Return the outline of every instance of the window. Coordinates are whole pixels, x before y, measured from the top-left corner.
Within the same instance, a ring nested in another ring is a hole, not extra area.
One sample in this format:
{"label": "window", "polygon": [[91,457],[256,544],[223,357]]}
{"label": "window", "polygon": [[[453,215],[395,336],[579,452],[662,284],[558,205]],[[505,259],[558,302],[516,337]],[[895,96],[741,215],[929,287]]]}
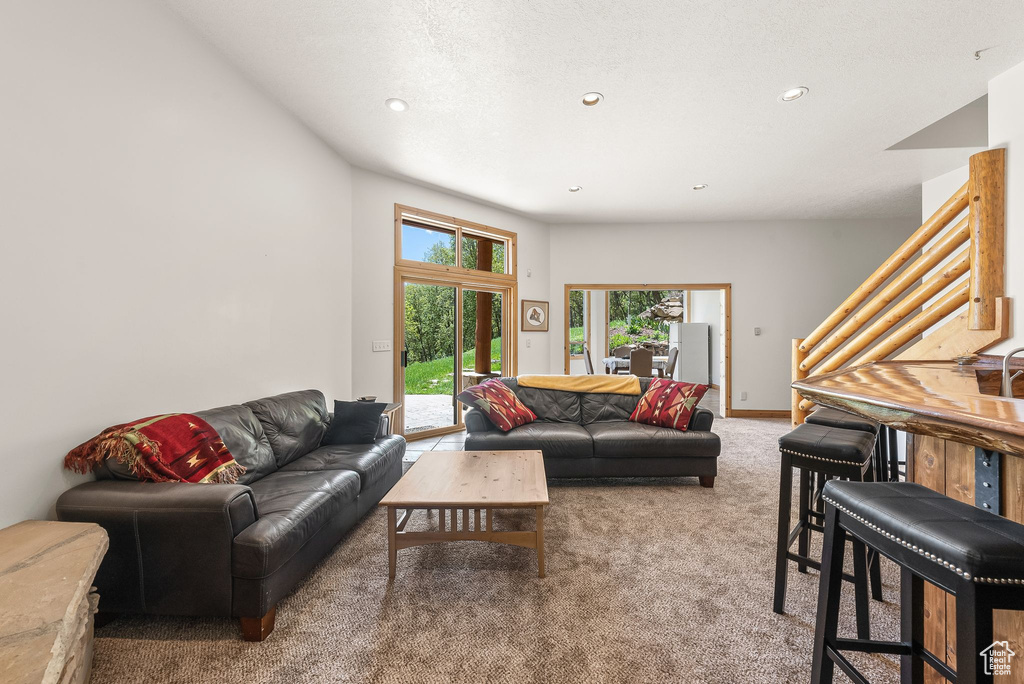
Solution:
{"label": "window", "polygon": [[581,358],[583,354],[583,347],[585,343],[590,348],[590,322],[591,318],[590,297],[590,291],[572,290],[569,293],[569,350],[570,358]]}
{"label": "window", "polygon": [[396,265],[420,269],[478,274],[484,273],[503,280],[514,281],[516,276],[516,237],[514,233],[491,227],[404,206],[396,205]]}
{"label": "window", "polygon": [[405,260],[452,266],[456,266],[455,249],[455,231],[448,229],[415,223],[410,221],[403,221],[401,231],[401,258]]}

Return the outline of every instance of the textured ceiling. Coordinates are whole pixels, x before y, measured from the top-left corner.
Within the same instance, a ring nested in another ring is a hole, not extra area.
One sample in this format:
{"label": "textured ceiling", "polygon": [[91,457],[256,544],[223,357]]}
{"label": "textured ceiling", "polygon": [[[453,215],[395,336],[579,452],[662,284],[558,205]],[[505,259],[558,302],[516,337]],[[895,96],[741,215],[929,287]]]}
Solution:
{"label": "textured ceiling", "polygon": [[[917,214],[920,181],[964,164],[969,150],[885,150],[891,146],[986,93],[988,79],[1024,60],[1024,4],[1019,0],[911,0],[715,2],[592,0],[216,0],[165,0],[250,77],[356,166],[453,191],[552,222],[649,221],[905,216]],[[778,94],[795,85],[808,85],[811,94],[794,103],[779,103]],[[607,99],[595,108],[581,106],[581,94],[597,90]],[[409,111],[393,113],[383,103],[392,96],[409,101]],[[711,185],[700,193],[689,189],[698,182]],[[977,61],[973,52],[990,47]]]}

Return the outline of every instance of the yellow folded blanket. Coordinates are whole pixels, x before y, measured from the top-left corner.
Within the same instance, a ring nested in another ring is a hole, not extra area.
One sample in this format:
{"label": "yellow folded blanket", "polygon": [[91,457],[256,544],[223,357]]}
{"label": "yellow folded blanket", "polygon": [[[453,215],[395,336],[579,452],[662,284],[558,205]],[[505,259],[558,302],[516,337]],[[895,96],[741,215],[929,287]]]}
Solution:
{"label": "yellow folded blanket", "polygon": [[516,378],[520,387],[524,387],[590,393],[607,393],[629,395],[639,395],[641,391],[639,377],[630,375],[521,375]]}

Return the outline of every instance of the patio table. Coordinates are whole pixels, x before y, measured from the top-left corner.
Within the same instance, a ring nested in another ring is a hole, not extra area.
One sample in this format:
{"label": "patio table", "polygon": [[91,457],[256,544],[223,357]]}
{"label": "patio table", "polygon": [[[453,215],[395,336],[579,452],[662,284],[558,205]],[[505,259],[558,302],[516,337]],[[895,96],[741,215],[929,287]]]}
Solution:
{"label": "patio table", "polygon": [[[629,370],[630,365],[630,358],[607,357],[603,359],[606,374],[610,374],[615,372],[619,369]],[[667,366],[668,358],[666,354],[665,356],[653,356],[652,369],[664,371]]]}

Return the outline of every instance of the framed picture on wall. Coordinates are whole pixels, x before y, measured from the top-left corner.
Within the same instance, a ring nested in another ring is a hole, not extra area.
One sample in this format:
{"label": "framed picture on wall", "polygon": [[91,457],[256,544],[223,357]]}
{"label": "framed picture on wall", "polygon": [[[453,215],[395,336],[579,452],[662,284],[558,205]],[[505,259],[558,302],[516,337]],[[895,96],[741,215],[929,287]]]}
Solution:
{"label": "framed picture on wall", "polygon": [[521,320],[521,329],[525,332],[547,332],[549,324],[549,302],[536,300],[527,300],[523,299],[521,303],[522,307]]}

